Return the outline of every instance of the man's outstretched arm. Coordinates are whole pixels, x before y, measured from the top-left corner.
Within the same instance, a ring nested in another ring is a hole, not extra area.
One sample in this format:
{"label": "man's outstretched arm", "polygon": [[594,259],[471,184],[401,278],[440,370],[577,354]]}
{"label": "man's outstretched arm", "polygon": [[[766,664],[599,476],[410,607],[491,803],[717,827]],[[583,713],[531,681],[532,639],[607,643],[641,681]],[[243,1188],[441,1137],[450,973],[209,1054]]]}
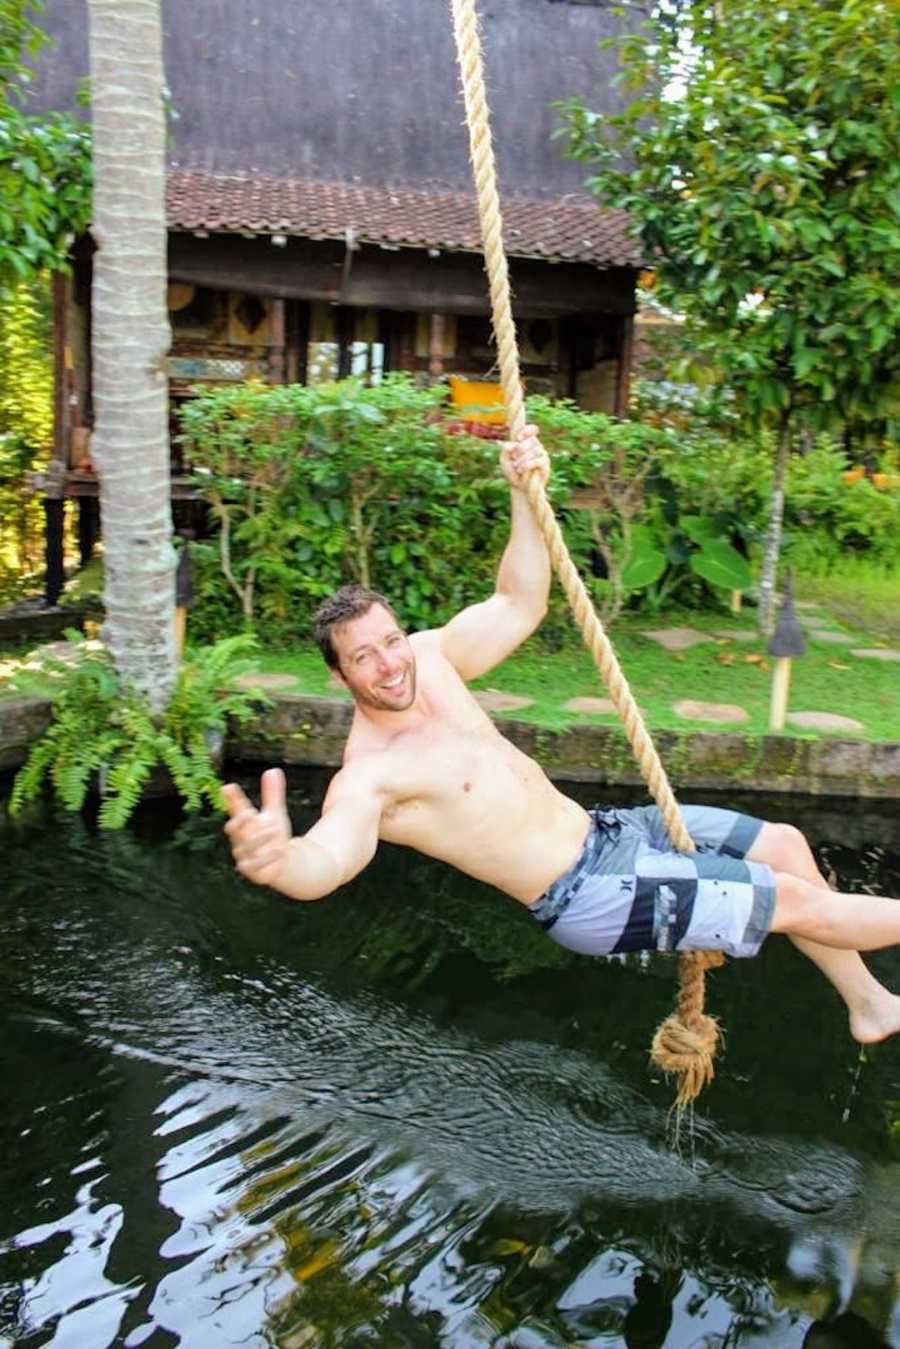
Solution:
{"label": "man's outstretched arm", "polygon": [[499,566],[494,593],[488,600],[462,610],[440,632],[441,650],[464,678],[470,679],[486,672],[502,661],[537,629],[546,612],[551,576],[550,562],[545,544],[528,501],[525,488],[529,475],[536,471],[544,484],[549,476],[549,460],[533,426],[528,425],[515,441],[505,444],[501,453],[501,466],[511,489],[511,519],[510,536]]}
{"label": "man's outstretched arm", "polygon": [[302,836],[293,837],[286,805],[286,784],[282,769],[268,769],[261,777],[261,806],[258,810],[235,783],[223,787],[222,794],[230,818],[225,827],[239,873],[257,884],[270,886],[297,900],[314,900],[325,896],[360,873],[376,851],[381,810],[380,793],[343,769],[331,782],[320,819]]}

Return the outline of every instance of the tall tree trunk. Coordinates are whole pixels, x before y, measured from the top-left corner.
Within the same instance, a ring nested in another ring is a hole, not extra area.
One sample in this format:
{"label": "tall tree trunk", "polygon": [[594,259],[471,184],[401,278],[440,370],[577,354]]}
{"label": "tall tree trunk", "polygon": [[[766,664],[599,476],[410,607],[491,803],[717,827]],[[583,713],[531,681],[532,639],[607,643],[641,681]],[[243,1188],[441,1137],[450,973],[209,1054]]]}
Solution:
{"label": "tall tree trunk", "polygon": [[785,494],[785,484],[791,444],[791,412],[788,408],[782,415],[779,430],[779,436],[775,459],[769,522],[765,542],[762,572],[759,590],[759,627],[762,635],[770,636],[774,628],[775,606],[775,590],[781,541]]}
{"label": "tall tree trunk", "polygon": [[105,565],[105,638],[121,678],[147,696],[157,712],[165,707],[175,679],[174,600],[175,553],[172,545],[166,356],[170,340],[166,301],[166,232],[164,214],[165,125],[160,0],[89,0],[94,180],[93,236],[97,245],[93,285],[93,352],[96,422],[91,451],[99,476]]}

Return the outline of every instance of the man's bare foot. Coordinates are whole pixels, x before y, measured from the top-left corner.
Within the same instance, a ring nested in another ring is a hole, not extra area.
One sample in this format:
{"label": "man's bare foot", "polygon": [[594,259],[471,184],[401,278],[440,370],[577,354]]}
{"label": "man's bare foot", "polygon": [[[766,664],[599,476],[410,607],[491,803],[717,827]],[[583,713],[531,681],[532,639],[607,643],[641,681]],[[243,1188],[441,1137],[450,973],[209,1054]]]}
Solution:
{"label": "man's bare foot", "polygon": [[850,1029],[854,1039],[861,1044],[873,1044],[887,1039],[900,1030],[900,997],[883,989],[882,993],[861,1003],[850,1012]]}

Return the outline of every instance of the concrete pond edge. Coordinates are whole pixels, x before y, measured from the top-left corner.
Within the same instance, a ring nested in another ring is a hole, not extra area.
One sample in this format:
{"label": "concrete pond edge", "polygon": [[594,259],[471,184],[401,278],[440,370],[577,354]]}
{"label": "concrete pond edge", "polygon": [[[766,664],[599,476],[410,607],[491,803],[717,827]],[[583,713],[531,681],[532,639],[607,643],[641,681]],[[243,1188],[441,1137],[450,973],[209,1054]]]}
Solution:
{"label": "concrete pond edge", "polygon": [[[833,737],[803,738],[780,735],[756,736],[734,731],[661,731],[654,738],[675,789],[686,788],[887,799],[900,799],[900,742],[881,742]],[[351,703],[345,698],[276,693],[269,708],[228,738],[226,752],[230,763],[327,768],[338,766],[351,719]],[[554,780],[613,785],[639,785],[641,779],[620,726],[588,722],[557,731],[505,716],[497,721],[505,736],[537,761]],[[50,724],[50,704],[44,699],[25,696],[0,700],[0,771],[14,770],[24,763],[29,747]]]}

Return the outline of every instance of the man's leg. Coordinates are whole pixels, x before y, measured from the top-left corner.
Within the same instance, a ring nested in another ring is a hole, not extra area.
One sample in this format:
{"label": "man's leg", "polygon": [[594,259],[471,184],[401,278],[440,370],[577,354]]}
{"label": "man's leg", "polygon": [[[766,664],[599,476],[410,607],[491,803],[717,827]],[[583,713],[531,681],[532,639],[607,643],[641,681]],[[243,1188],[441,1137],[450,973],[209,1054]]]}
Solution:
{"label": "man's leg", "polygon": [[[784,930],[800,951],[816,964],[838,991],[848,1008],[851,1033],[861,1043],[877,1042],[900,1030],[900,998],[883,987],[863,962],[856,949],[845,949],[823,944],[792,930],[773,926],[773,930]],[[779,882],[776,921],[791,920],[791,912],[798,907],[792,896],[782,901],[782,877],[797,878],[844,905],[849,900],[868,909],[870,897],[835,896],[816,866],[813,855],[803,834],[792,826],[766,823],[746,856],[749,860],[766,862],[775,872]],[[897,907],[886,916],[900,920],[900,904],[893,900],[879,900],[875,898],[877,904],[891,903]],[[853,944],[862,946],[858,932],[854,931]],[[889,945],[900,941],[900,936],[894,936]],[[821,903],[821,897],[815,897],[814,904]]]}

